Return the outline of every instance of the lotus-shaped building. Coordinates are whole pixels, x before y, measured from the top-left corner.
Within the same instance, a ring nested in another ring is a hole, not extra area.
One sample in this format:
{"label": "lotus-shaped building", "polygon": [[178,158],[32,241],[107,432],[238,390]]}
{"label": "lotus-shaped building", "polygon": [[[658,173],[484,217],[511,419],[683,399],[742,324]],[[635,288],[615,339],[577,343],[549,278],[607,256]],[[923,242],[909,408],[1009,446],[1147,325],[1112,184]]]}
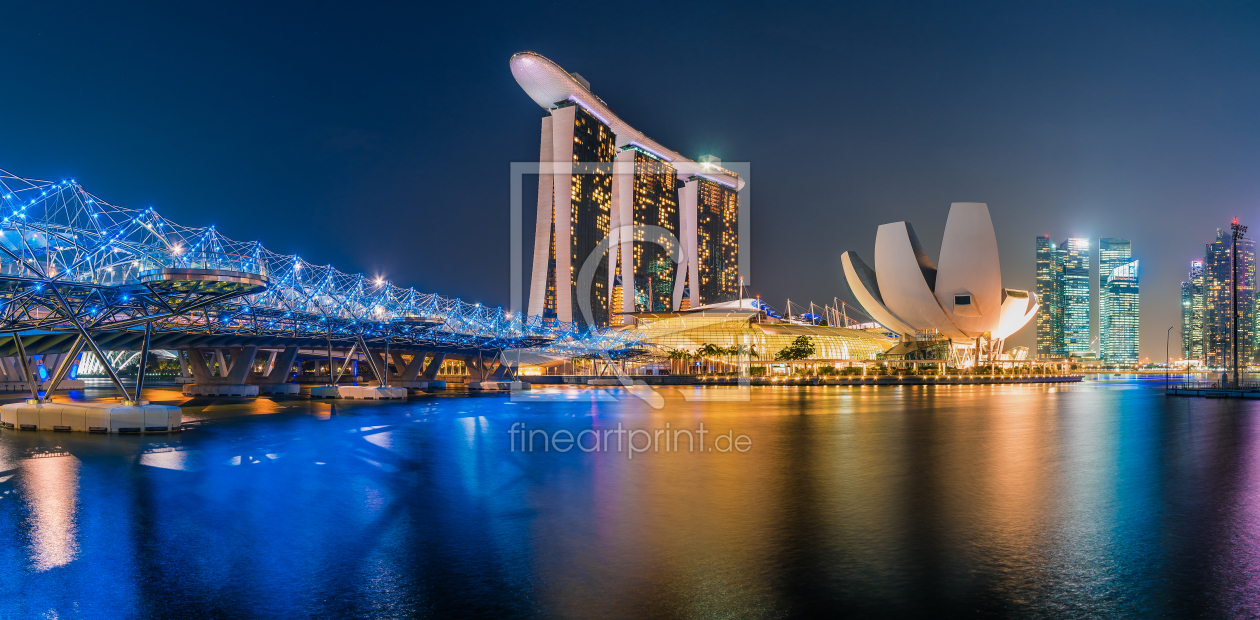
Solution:
{"label": "lotus-shaped building", "polygon": [[950,210],[937,266],[927,256],[908,221],[881,225],[877,233],[873,269],[850,250],[841,255],[845,277],[856,299],[867,313],[886,328],[902,335],[904,340],[948,339],[952,351],[963,347],[972,353],[955,359],[966,359],[968,366],[983,349],[1000,352],[1004,340],[1027,324],[1040,307],[1034,293],[1002,287],[996,235],[985,203],[953,203]]}

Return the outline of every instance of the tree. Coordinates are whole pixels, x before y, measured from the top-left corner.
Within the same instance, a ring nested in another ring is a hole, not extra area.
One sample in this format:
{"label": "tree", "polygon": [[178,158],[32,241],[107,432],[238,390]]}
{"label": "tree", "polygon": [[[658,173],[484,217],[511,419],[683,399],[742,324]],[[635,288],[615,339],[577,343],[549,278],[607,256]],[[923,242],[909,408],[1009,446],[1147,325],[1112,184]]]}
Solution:
{"label": "tree", "polygon": [[685,362],[694,359],[698,356],[684,350],[674,349],[668,349],[668,357],[671,361],[671,372],[675,361],[679,362],[681,367],[687,368]]}
{"label": "tree", "polygon": [[697,354],[701,357],[709,358],[722,355],[726,351],[721,347],[712,343],[707,343],[698,349]]}
{"label": "tree", "polygon": [[801,335],[796,338],[792,342],[777,353],[775,359],[778,361],[784,361],[803,360],[812,357],[816,351],[815,345],[808,336]]}

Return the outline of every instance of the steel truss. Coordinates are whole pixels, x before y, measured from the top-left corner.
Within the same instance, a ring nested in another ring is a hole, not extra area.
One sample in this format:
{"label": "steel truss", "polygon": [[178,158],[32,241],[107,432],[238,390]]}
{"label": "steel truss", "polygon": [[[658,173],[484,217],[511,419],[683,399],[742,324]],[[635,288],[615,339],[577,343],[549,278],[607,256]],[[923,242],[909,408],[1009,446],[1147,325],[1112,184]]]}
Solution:
{"label": "steel truss", "polygon": [[98,334],[123,332],[156,336],[175,334],[227,335],[308,342],[317,338],[341,346],[390,344],[398,349],[465,352],[489,356],[507,349],[526,349],[553,356],[568,357],[624,348],[638,342],[631,332],[551,321],[406,288],[267,250],[258,242],[233,241],[212,227],[185,227],[165,218],[152,208],[138,210],[113,205],[88,192],[73,180],[53,182],[21,178],[0,169],[0,332],[71,332],[81,336],[73,348],[95,351],[119,389],[123,387],[96,342]]}

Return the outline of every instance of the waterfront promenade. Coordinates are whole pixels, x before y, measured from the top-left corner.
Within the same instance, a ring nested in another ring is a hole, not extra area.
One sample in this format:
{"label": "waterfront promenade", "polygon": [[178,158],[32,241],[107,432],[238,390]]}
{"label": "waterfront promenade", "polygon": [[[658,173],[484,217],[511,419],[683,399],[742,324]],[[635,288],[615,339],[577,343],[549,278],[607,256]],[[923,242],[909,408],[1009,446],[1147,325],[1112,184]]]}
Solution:
{"label": "waterfront promenade", "polygon": [[[752,377],[741,383],[740,377],[709,375],[632,375],[627,378],[649,385],[745,385],[764,386],[786,385],[879,386],[910,385],[969,385],[1067,383],[1081,382],[1083,374],[1047,374],[1047,375],[926,375],[816,376]],[[534,385],[573,385],[618,386],[622,384],[615,376],[578,375],[574,376],[527,376],[523,380]]]}

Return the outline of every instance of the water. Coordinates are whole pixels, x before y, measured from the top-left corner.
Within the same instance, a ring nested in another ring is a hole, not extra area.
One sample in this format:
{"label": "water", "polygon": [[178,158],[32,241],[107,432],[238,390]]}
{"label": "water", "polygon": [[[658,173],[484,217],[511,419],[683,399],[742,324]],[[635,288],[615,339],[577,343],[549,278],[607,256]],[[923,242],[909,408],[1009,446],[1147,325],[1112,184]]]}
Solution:
{"label": "water", "polygon": [[[193,401],[184,413],[190,430],[168,436],[102,436],[0,431],[0,618],[361,618],[454,617],[769,618],[844,614],[875,617],[1256,617],[1260,606],[1260,403],[1167,398],[1159,381],[1109,378],[1072,387],[1020,386],[753,388],[750,402],[690,401],[671,390],[660,410],[622,392],[574,390],[566,400],[514,402],[503,396],[431,396],[394,404],[291,401]],[[637,429],[706,430],[748,437],[747,451],[686,451],[686,434],[677,452],[549,451],[520,452],[520,437],[507,432],[517,421],[530,430]],[[183,402],[167,388],[152,398]]]}

